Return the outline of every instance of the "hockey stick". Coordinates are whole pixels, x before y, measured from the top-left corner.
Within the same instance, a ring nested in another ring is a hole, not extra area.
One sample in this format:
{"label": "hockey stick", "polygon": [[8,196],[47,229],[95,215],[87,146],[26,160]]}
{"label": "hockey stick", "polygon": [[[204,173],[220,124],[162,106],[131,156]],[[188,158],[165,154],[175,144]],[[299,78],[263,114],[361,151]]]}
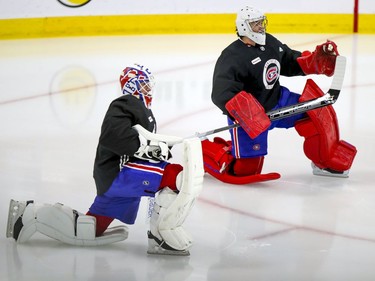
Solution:
{"label": "hockey stick", "polygon": [[[337,100],[339,96],[343,83],[345,73],[346,65],[346,58],[343,56],[337,56],[336,60],[334,77],[332,81],[331,86],[327,93],[321,97],[289,106],[270,111],[266,113],[270,120],[273,121],[281,119],[309,111],[315,109],[334,104]],[[201,133],[196,133],[193,137],[203,138],[209,135],[215,134],[224,131],[232,129],[241,126],[237,123]]]}

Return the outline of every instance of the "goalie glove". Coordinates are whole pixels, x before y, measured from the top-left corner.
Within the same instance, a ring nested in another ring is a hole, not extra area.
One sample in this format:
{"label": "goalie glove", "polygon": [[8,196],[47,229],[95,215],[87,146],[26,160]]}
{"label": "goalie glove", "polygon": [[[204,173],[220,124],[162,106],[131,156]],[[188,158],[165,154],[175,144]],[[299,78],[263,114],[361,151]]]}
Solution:
{"label": "goalie glove", "polygon": [[171,159],[171,154],[168,146],[165,142],[146,139],[143,135],[139,134],[139,137],[140,145],[139,149],[135,152],[134,157],[144,160],[154,162],[167,161],[170,157]]}
{"label": "goalie glove", "polygon": [[332,41],[327,40],[327,42],[317,46],[315,50],[311,53],[310,51],[304,51],[301,56],[302,57],[297,58],[297,61],[300,66],[302,70],[306,75],[313,74],[324,74],[327,76],[333,76],[335,68],[336,58],[339,54],[336,44]]}

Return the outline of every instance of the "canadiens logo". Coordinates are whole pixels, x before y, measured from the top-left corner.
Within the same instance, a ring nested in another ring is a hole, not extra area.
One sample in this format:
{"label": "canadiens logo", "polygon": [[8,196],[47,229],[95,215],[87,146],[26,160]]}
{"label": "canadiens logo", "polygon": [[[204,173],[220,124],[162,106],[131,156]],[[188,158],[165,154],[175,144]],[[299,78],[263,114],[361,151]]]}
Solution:
{"label": "canadiens logo", "polygon": [[263,74],[263,82],[266,89],[272,89],[274,85],[278,79],[280,75],[280,64],[277,60],[273,59],[269,59],[265,64]]}

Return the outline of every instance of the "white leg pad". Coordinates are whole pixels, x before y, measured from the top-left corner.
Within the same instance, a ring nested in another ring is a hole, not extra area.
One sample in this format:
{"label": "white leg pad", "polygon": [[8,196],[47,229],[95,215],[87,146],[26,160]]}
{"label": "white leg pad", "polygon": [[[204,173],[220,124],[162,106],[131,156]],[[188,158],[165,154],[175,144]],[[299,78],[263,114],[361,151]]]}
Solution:
{"label": "white leg pad", "polygon": [[190,212],[195,201],[202,189],[203,178],[204,174],[203,166],[201,142],[199,138],[184,140],[184,159],[182,175],[182,184],[177,194],[167,188],[160,191],[155,201],[154,210],[151,219],[151,233],[161,240],[165,241],[167,245],[176,250],[183,251],[191,247],[193,241],[191,235],[185,231],[182,225]]}
{"label": "white leg pad", "polygon": [[23,226],[18,237],[17,242],[22,243],[30,239],[30,238],[35,232],[39,232],[49,237],[71,245],[86,246],[92,246],[108,244],[124,240],[128,237],[128,229],[124,226],[120,226],[113,228],[109,228],[101,237],[95,237],[96,225],[96,221],[95,217],[83,215],[67,206],[57,203],[53,205],[47,204],[39,206],[32,204],[28,204],[22,217]]}

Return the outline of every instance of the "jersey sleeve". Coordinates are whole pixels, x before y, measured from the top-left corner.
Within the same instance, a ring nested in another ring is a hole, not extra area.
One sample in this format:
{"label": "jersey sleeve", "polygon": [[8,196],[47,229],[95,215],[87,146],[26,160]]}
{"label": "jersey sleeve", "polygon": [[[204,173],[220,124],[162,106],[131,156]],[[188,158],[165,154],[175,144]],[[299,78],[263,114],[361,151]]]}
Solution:
{"label": "jersey sleeve", "polygon": [[215,66],[213,78],[213,82],[211,98],[214,104],[222,110],[224,114],[228,114],[228,113],[225,107],[226,103],[231,99],[239,92],[243,89],[243,83],[239,79],[238,69],[240,69],[236,60],[236,55],[230,54],[223,52],[217,61]]}
{"label": "jersey sleeve", "polygon": [[281,60],[281,72],[280,74],[284,76],[303,76],[305,75],[297,61],[297,58],[301,56],[301,52],[294,50],[290,48],[285,44],[281,44],[284,51]]}
{"label": "jersey sleeve", "polygon": [[120,156],[123,155],[127,155],[131,156],[138,150],[139,146],[138,132],[132,128],[134,121],[134,115],[131,111],[135,110],[124,101],[119,99],[112,102],[107,112],[102,124],[101,133],[99,141],[100,145],[104,148]]}

